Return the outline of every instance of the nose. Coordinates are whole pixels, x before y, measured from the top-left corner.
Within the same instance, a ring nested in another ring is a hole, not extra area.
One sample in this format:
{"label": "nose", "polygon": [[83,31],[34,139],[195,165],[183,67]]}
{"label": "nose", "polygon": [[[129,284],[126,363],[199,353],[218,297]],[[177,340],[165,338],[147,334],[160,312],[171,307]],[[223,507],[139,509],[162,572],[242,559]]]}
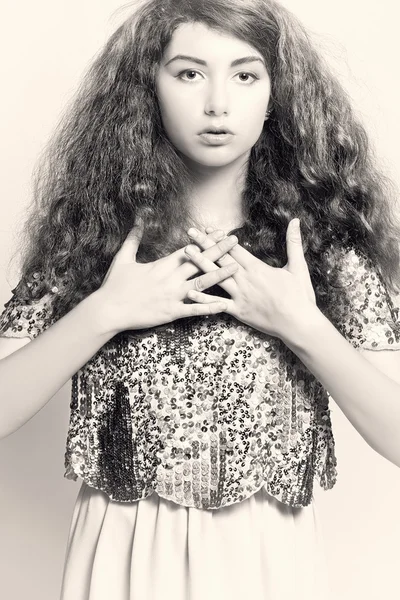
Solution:
{"label": "nose", "polygon": [[216,115],[227,114],[228,112],[228,106],[229,102],[228,97],[226,83],[222,82],[214,82],[209,85],[206,96],[205,109],[206,115],[211,113]]}

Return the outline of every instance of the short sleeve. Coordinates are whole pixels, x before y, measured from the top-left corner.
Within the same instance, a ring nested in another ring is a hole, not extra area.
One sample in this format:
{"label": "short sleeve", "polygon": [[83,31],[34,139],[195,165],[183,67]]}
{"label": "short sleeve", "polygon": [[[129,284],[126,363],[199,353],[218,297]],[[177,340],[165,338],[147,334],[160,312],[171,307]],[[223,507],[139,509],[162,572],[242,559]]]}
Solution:
{"label": "short sleeve", "polygon": [[58,291],[58,287],[54,286],[51,291],[45,294],[38,300],[27,301],[22,299],[18,292],[19,284],[11,291],[12,297],[5,303],[4,308],[0,316],[0,337],[10,337],[19,338],[28,337],[32,340],[50,326],[55,320],[53,317],[53,301]]}
{"label": "short sleeve", "polygon": [[383,280],[369,259],[352,249],[344,251],[342,257],[339,261],[339,281],[343,289],[339,290],[342,295],[335,308],[335,323],[342,334],[354,347],[371,350],[400,350],[400,329],[399,308],[394,303]]}

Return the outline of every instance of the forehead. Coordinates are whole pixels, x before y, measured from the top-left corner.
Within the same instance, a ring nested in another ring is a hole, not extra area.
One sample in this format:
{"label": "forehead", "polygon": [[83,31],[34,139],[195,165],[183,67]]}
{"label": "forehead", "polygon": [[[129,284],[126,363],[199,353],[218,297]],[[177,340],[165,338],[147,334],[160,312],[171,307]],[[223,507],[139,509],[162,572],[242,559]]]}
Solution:
{"label": "forehead", "polygon": [[189,54],[208,61],[225,58],[228,61],[250,54],[262,57],[262,55],[250,44],[227,32],[221,32],[210,28],[205,24],[198,22],[192,23],[183,23],[178,26],[174,32],[170,42],[166,48],[164,54],[165,60],[168,60],[176,54]]}

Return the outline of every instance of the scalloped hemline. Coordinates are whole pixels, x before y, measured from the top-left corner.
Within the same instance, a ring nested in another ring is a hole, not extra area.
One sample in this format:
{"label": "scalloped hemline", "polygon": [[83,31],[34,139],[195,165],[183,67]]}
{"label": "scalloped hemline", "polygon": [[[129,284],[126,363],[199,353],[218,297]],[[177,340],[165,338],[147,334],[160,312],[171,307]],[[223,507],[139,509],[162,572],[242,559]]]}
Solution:
{"label": "scalloped hemline", "polygon": [[[270,496],[284,505],[294,508],[304,508],[310,505],[313,500],[313,494],[310,501],[306,504],[285,502],[282,498],[283,494],[276,494],[271,491],[268,480],[263,480],[261,484],[257,487],[248,492],[246,496],[240,499],[232,500],[218,506],[197,506],[193,504],[189,504],[183,500],[178,500],[158,491],[156,486],[148,487],[144,488],[141,496],[135,499],[125,500],[120,500],[108,492],[104,487],[93,484],[89,477],[82,476],[72,467],[68,475],[64,474],[65,478],[75,481],[79,478],[83,482],[87,485],[106,494],[112,501],[126,504],[139,501],[145,499],[155,493],[160,497],[173,503],[188,508],[195,508],[201,510],[216,510],[237,504],[246,500],[262,489]],[[75,477],[71,476],[73,472]],[[316,477],[313,481],[317,481]]]}

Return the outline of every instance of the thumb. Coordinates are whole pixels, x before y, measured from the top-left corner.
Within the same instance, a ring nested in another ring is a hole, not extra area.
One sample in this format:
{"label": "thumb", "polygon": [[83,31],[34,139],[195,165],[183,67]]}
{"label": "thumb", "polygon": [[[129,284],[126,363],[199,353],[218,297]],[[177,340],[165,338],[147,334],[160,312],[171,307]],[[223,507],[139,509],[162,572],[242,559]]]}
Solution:
{"label": "thumb", "polygon": [[127,263],[134,262],[137,254],[138,248],[142,239],[143,234],[144,230],[144,224],[143,217],[136,217],[134,226],[129,232],[121,247],[116,256],[117,262]]}
{"label": "thumb", "polygon": [[308,269],[308,268],[303,251],[300,227],[300,222],[298,218],[290,220],[286,234],[286,242],[288,261],[288,270],[294,274]]}

